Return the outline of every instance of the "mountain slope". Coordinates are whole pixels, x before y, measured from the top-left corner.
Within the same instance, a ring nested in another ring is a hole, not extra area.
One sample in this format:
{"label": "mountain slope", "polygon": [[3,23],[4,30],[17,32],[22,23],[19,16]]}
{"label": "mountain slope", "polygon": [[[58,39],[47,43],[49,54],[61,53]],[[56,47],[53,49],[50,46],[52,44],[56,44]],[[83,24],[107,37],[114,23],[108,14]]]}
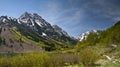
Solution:
{"label": "mountain slope", "polygon": [[[44,49],[48,51],[54,50],[58,50],[65,49],[69,47],[77,42],[77,40],[71,37],[63,30],[59,27],[57,26],[53,26],[42,18],[42,17],[35,13],[31,14],[26,12],[24,14],[19,17],[21,18],[18,18],[18,19],[5,16],[1,16],[0,19],[0,25],[2,29],[7,29],[6,32],[6,36],[7,34],[11,36],[2,37],[5,36],[5,35],[1,34],[1,44],[0,48],[6,47],[5,48],[3,52],[10,52],[8,51],[18,52],[35,51],[44,50]],[[12,48],[8,50],[9,46],[2,46],[6,44],[3,44],[3,40],[4,38],[7,44],[8,45],[12,45]],[[14,43],[13,44],[8,42],[11,42],[11,39]],[[1,33],[5,33],[3,32],[5,31],[1,30]],[[3,49],[0,49],[1,53]],[[10,33],[7,33],[8,32]]]}
{"label": "mountain slope", "polygon": [[100,43],[106,43],[106,45],[114,44],[119,45],[120,43],[120,31],[119,33],[120,29],[120,21],[116,23],[116,24],[109,28],[105,31],[102,32],[101,35]]}
{"label": "mountain slope", "polygon": [[[76,42],[76,40],[71,37],[63,30],[59,27],[54,25],[53,26],[42,18],[42,17],[35,13],[31,14],[27,12],[26,11],[23,15],[22,14],[18,20],[19,23],[25,25],[29,27],[35,31],[40,35],[44,34],[43,33],[48,37],[59,41],[66,42],[70,44],[75,44]],[[56,27],[58,28],[60,29],[56,29]]]}
{"label": "mountain slope", "polygon": [[79,41],[77,45],[79,46],[77,47],[82,47],[93,46],[97,46],[95,45],[99,46],[97,45],[102,46],[109,47],[113,44],[118,45],[119,47],[120,43],[120,31],[119,33],[120,29],[120,21],[116,23],[116,24],[109,28],[105,30],[101,31],[100,30],[96,32],[98,33],[90,33],[84,41],[83,39],[80,43]]}
{"label": "mountain slope", "polygon": [[37,46],[35,42],[31,40],[26,38],[20,34],[20,33],[15,30],[17,28],[14,27],[12,28],[6,25],[1,24],[0,27],[0,52],[16,52],[14,53],[21,52],[36,51],[40,51],[43,49],[39,46]]}

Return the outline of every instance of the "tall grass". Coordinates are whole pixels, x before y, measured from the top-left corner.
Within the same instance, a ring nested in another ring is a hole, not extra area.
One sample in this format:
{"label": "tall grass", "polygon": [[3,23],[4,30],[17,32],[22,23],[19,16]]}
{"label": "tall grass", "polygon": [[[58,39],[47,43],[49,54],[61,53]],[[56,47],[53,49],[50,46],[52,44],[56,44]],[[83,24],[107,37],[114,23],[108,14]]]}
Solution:
{"label": "tall grass", "polygon": [[75,64],[79,63],[78,57],[76,55],[70,54],[50,54],[45,52],[42,52],[38,53],[31,53],[19,54],[12,56],[11,57],[6,55],[5,57],[5,55],[1,57],[0,58],[0,67],[59,67],[67,65]]}
{"label": "tall grass", "polygon": [[48,53],[44,53],[43,52],[39,53],[29,53],[22,55],[21,54],[11,57],[3,56],[5,57],[0,58],[0,67],[47,67],[46,62],[47,64],[47,60],[51,59],[50,58],[47,54]]}

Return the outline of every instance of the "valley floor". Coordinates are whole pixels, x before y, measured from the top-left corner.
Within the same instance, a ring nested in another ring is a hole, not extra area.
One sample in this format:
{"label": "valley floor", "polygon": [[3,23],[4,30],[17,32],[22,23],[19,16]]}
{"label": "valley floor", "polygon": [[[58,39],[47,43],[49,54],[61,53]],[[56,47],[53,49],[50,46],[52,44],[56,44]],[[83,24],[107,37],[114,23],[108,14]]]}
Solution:
{"label": "valley floor", "polygon": [[82,64],[81,64],[80,60],[79,55],[74,54],[70,53],[52,53],[44,52],[41,52],[37,53],[21,53],[17,54],[13,53],[9,54],[11,53],[7,54],[0,54],[0,67],[120,67],[120,61],[118,58],[119,61],[111,60],[110,60],[106,58],[100,59],[97,61],[96,61],[94,65],[89,66],[85,66]]}

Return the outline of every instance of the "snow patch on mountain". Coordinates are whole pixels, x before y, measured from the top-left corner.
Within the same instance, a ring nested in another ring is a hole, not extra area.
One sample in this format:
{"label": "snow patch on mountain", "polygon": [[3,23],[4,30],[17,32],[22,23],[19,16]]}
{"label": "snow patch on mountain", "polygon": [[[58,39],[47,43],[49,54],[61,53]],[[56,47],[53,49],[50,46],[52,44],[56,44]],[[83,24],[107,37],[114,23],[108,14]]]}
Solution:
{"label": "snow patch on mountain", "polygon": [[47,36],[47,34],[43,32],[42,31],[42,36]]}

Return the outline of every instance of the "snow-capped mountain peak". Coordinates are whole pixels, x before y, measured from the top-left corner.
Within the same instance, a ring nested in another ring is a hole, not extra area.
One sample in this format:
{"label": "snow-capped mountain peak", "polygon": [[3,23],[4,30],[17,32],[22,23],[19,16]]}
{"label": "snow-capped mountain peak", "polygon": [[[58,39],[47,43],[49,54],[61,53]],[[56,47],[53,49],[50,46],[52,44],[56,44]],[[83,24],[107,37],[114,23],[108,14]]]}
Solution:
{"label": "snow-capped mountain peak", "polygon": [[18,20],[19,23],[27,24],[27,26],[34,27],[35,25],[36,24],[37,24],[41,27],[46,27],[50,25],[48,22],[47,22],[40,16],[36,13],[30,14],[32,13],[24,12],[26,13],[22,14]]}
{"label": "snow-capped mountain peak", "polygon": [[97,30],[90,30],[92,31],[88,31],[79,35],[77,38],[80,42],[81,41],[87,38],[87,36],[91,33],[97,33]]}
{"label": "snow-capped mountain peak", "polygon": [[19,23],[23,23],[28,25],[26,26],[30,26],[33,25],[34,26],[33,20],[31,20],[32,18],[32,14],[31,14],[27,12],[25,12],[25,13],[21,15],[19,19],[18,18]]}
{"label": "snow-capped mountain peak", "polygon": [[0,22],[7,23],[5,22],[13,21],[17,21],[17,19],[12,17],[5,16],[1,16],[0,18]]}

